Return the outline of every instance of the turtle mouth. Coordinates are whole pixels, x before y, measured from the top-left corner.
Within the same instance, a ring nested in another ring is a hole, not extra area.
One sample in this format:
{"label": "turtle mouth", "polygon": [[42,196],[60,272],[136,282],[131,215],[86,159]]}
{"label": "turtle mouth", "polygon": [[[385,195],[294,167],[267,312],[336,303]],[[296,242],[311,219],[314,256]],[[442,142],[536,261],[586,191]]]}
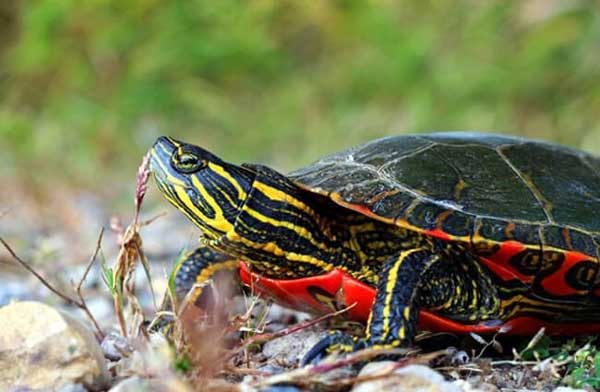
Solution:
{"label": "turtle mouth", "polygon": [[149,165],[150,171],[159,190],[168,201],[185,214],[195,223],[201,225],[199,220],[187,211],[185,204],[180,199],[177,193],[182,190],[186,192],[190,187],[186,178],[176,171],[172,166],[170,162],[173,155],[181,145],[181,143],[172,138],[163,136],[158,138],[152,147],[149,152],[150,156]]}

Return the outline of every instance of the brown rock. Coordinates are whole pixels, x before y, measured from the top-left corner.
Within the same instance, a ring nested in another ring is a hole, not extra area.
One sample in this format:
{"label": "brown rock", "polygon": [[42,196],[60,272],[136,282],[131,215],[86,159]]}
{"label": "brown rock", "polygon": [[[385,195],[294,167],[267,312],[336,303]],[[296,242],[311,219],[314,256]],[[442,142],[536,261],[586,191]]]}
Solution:
{"label": "brown rock", "polygon": [[16,302],[0,308],[0,390],[21,389],[58,389],[65,385],[81,383],[91,390],[101,389],[107,385],[108,377],[102,352],[92,332],[78,320],[42,303],[36,302]]}

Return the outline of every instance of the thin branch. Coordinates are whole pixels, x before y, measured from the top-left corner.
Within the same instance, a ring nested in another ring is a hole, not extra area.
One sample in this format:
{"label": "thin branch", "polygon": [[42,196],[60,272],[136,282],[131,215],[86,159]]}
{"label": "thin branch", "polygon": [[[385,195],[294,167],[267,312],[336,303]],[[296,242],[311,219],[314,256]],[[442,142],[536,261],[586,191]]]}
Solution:
{"label": "thin branch", "polygon": [[245,348],[253,344],[270,340],[297,332],[308,328],[321,322],[331,318],[336,317],[352,309],[357,304],[353,304],[349,306],[337,311],[330,313],[324,315],[283,329],[276,332],[260,334],[255,335],[243,341],[239,349]]}
{"label": "thin branch", "polygon": [[151,224],[158,219],[168,215],[168,213],[167,211],[163,211],[146,220],[139,223],[139,226],[142,227],[147,226]]}
{"label": "thin branch", "polygon": [[104,227],[102,227],[97,240],[95,249],[81,278],[77,285],[75,290],[80,301],[80,308],[87,316],[93,324],[99,339],[99,340],[103,339],[105,335],[95,318],[87,306],[87,305],[82,293],[82,286],[88,275],[91,269],[97,258],[98,254],[100,250],[104,232]]}
{"label": "thin branch", "polygon": [[[265,387],[271,385],[282,383],[299,383],[305,387],[317,384],[324,384],[323,381],[318,379],[318,376],[338,368],[366,361],[381,355],[412,355],[407,350],[398,348],[392,349],[367,348],[333,360],[327,360],[315,365],[310,365],[287,372],[274,375],[264,380],[260,380],[255,383],[256,386]],[[395,363],[385,370],[390,373],[397,369],[410,364],[421,363],[426,363],[439,356],[447,354],[447,350],[441,350],[430,353],[422,354],[417,357],[405,357]],[[336,385],[336,386],[353,384],[358,380],[362,381],[381,378],[388,376],[390,374],[378,374],[374,375],[342,379],[333,379],[330,385]]]}
{"label": "thin branch", "polygon": [[97,257],[100,250],[104,232],[104,227],[102,227],[98,236],[95,249],[90,259],[82,277],[81,278],[77,286],[76,285],[76,290],[78,293],[81,292],[83,282],[86,280],[89,273],[92,267],[95,262]]}
{"label": "thin branch", "polygon": [[88,275],[94,263],[101,248],[101,244],[104,232],[104,228],[102,228],[97,241],[95,250],[92,255],[84,273],[81,279],[75,289],[78,299],[75,299],[57,289],[53,286],[40,274],[37,271],[21,258],[15,252],[1,236],[0,241],[13,258],[15,260],[23,267],[32,274],[49,290],[67,303],[81,309],[91,321],[96,331],[97,338],[102,339],[105,335],[88,307],[82,293],[82,286]]}
{"label": "thin branch", "polygon": [[31,273],[49,290],[69,304],[74,305],[80,307],[81,305],[78,301],[61,292],[57,289],[53,287],[50,283],[46,281],[44,277],[42,276],[36,271],[26,262],[18,256],[10,246],[6,243],[4,239],[0,237],[0,241],[6,249],[17,262]]}

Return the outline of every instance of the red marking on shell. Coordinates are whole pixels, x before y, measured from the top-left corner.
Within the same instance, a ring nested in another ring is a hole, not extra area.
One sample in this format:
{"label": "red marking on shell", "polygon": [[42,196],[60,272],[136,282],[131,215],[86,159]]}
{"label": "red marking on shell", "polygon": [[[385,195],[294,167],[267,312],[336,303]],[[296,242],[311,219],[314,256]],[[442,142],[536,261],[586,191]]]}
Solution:
{"label": "red marking on shell", "polygon": [[431,229],[433,230],[428,230],[423,233],[443,240],[450,241],[454,238],[453,237],[447,233],[440,229]]}
{"label": "red marking on shell", "polygon": [[497,252],[489,256],[484,257],[480,257],[480,259],[484,265],[492,271],[503,280],[518,279],[526,284],[530,284],[533,280],[533,277],[522,274],[512,266],[509,263],[512,257],[526,248],[520,243],[516,241],[507,241],[498,245],[501,245]]}
{"label": "red marking on shell", "polygon": [[589,260],[591,257],[578,252],[571,251],[565,253],[565,257],[564,261],[559,269],[550,275],[544,278],[541,282],[543,289],[550,294],[555,295],[563,296],[582,294],[587,294],[586,291],[577,290],[568,284],[566,280],[567,272],[576,264],[584,260]]}
{"label": "red marking on shell", "polygon": [[365,206],[359,205],[353,205],[353,207],[352,207],[355,211],[359,212],[364,215],[371,217],[375,217],[376,216],[371,209]]}

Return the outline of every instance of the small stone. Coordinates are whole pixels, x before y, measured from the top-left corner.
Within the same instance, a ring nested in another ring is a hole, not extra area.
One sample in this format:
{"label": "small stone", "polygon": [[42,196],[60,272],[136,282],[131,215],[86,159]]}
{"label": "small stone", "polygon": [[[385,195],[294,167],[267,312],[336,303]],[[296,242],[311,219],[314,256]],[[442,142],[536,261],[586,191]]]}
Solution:
{"label": "small stone", "polygon": [[64,314],[49,306],[38,302],[15,302],[0,309],[0,381],[0,390],[37,389],[59,390],[69,384],[82,384],[88,389],[97,390],[105,387],[108,382],[104,356],[92,332],[82,323],[74,317]]}
{"label": "small stone", "polygon": [[463,350],[459,350],[454,353],[451,358],[451,363],[456,366],[457,365],[463,365],[469,362],[470,358],[468,354]]}
{"label": "small stone", "polygon": [[160,378],[150,379],[142,378],[138,376],[134,376],[123,380],[108,391],[111,392],[178,392],[191,392],[190,387],[181,381],[171,377],[164,379]]}
{"label": "small stone", "polygon": [[576,389],[569,387],[562,386],[557,388],[552,392],[588,392],[584,389]]}
{"label": "small stone", "polygon": [[483,382],[477,382],[473,383],[469,382],[471,380],[465,380],[459,379],[452,382],[455,386],[460,388],[466,392],[499,392],[500,390],[499,388],[492,384],[487,383]]}
{"label": "small stone", "polygon": [[266,364],[261,366],[256,369],[262,372],[267,373],[271,375],[278,374],[283,372],[286,371],[286,368],[277,365],[272,363],[268,363]]}
{"label": "small stone", "polygon": [[57,392],[87,392],[87,389],[81,384],[67,384],[59,389]]}
{"label": "small stone", "polygon": [[306,329],[294,333],[270,340],[263,346],[263,353],[270,361],[274,361],[283,366],[292,367],[298,365],[301,360],[310,349],[326,336],[326,332],[312,329]]}
{"label": "small stone", "polygon": [[402,392],[463,392],[463,389],[446,381],[442,375],[426,366],[420,365],[410,365],[394,370],[392,370],[396,363],[392,361],[381,361],[367,364],[360,372],[358,377],[375,376],[381,374],[382,378],[375,380],[360,382],[353,387],[352,392],[383,392],[387,391]]}
{"label": "small stone", "polygon": [[302,392],[302,389],[292,385],[274,385],[268,387],[264,389],[261,389],[260,392]]}
{"label": "small stone", "polygon": [[124,357],[122,356],[127,356],[133,352],[134,350],[125,338],[118,334],[114,333],[108,333],[104,338],[101,344],[101,348],[106,358],[112,361],[117,361]]}

